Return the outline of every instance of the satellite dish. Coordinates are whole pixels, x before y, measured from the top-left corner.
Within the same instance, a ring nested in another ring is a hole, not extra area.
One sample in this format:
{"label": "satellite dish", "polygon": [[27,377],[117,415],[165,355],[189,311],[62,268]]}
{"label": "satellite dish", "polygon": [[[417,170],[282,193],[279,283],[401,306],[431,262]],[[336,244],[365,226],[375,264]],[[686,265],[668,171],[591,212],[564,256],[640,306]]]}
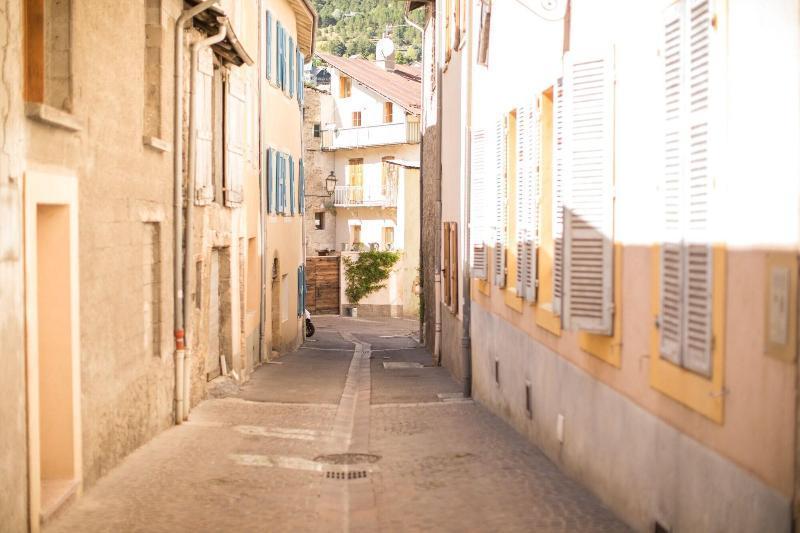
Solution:
{"label": "satellite dish", "polygon": [[376,43],[376,61],[384,60],[392,58],[395,50],[394,44],[392,40],[388,38],[384,37]]}

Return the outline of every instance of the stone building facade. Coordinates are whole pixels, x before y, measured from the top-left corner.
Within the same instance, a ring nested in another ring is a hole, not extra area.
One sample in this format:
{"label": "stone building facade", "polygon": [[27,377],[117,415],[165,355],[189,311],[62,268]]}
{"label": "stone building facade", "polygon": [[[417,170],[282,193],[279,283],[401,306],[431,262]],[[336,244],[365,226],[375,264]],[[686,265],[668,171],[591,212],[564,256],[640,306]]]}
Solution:
{"label": "stone building facade", "polygon": [[333,195],[327,192],[326,179],[334,168],[333,153],[322,150],[322,124],[330,121],[332,109],[332,99],[329,91],[309,85],[305,87],[305,101],[303,129],[304,155],[306,166],[305,217],[304,221],[306,257],[317,256],[321,252],[336,251],[336,211],[333,205]]}
{"label": "stone building facade", "polygon": [[[188,409],[207,395],[209,379],[226,370],[240,382],[273,351],[293,346],[302,340],[302,322],[296,313],[302,251],[299,216],[294,217],[296,232],[286,233],[290,223],[264,224],[263,200],[268,194],[262,146],[266,139],[278,140],[300,160],[302,101],[285,97],[285,113],[259,121],[265,48],[259,22],[269,10],[282,20],[285,38],[298,44],[288,55],[295,66],[312,54],[316,15],[305,0],[225,0],[188,20],[184,29],[176,29],[179,16],[200,1],[142,0],[121,5],[77,0],[1,0],[0,5],[0,247],[0,342],[3,348],[0,411],[5,428],[0,434],[0,530],[37,531],[62,505],[69,504],[132,451],[188,414]],[[264,309],[267,254],[286,257],[284,273],[292,277],[280,328],[281,344],[275,343],[269,310]],[[173,79],[176,34],[181,36],[183,83],[176,95]],[[184,269],[183,254],[183,220],[187,222],[190,247]],[[176,138],[173,121],[176,97],[183,99]],[[179,328],[185,337],[174,334],[178,315],[185,319]],[[255,348],[247,345],[255,330]],[[178,271],[186,283],[175,283]],[[303,68],[289,69],[300,77]]]}

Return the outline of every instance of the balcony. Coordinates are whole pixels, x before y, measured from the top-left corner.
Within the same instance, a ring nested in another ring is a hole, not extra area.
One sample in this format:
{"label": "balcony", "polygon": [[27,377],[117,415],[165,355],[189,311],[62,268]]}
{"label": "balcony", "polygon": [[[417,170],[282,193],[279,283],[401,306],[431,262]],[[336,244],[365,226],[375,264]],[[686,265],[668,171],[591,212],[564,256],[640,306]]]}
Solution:
{"label": "balcony", "polygon": [[397,207],[397,190],[396,181],[391,180],[385,184],[378,183],[376,186],[363,186],[359,185],[353,186],[336,186],[334,193],[334,206],[339,207]]}
{"label": "balcony", "polygon": [[322,149],[328,151],[342,149],[348,149],[386,145],[407,144],[418,144],[421,138],[419,118],[414,116],[408,116],[408,122],[404,122],[347,128],[327,129],[322,132]]}

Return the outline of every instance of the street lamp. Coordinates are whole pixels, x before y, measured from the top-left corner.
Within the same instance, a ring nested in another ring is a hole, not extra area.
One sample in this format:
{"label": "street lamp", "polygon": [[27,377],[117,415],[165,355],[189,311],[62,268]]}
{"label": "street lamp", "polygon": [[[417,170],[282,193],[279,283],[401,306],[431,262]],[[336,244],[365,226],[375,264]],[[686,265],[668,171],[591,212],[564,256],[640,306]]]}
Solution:
{"label": "street lamp", "polygon": [[325,179],[326,191],[331,196],[334,192],[337,181],[336,177],[333,170],[331,170],[329,176]]}

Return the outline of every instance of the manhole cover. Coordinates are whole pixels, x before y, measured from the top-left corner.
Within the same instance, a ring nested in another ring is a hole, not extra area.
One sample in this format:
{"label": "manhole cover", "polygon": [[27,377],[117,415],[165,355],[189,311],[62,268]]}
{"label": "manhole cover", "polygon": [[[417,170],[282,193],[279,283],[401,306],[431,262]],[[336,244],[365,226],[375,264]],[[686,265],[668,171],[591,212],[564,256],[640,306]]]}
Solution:
{"label": "manhole cover", "polygon": [[326,472],[326,479],[346,480],[363,479],[367,477],[367,470],[358,470],[356,471],[339,472],[329,471]]}
{"label": "manhole cover", "polygon": [[321,463],[343,465],[349,465],[367,463],[374,463],[381,459],[381,456],[371,454],[353,453],[344,453],[340,454],[336,454],[322,455],[315,458],[314,461]]}

